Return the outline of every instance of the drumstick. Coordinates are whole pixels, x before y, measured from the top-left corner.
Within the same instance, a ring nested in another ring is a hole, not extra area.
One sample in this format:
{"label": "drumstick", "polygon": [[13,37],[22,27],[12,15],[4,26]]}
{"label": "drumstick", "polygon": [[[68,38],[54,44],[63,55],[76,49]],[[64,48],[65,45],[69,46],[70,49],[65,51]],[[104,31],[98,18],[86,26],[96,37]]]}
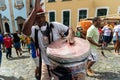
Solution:
{"label": "drumstick", "polygon": [[101,50],[102,50],[101,53],[106,59],[107,57],[104,53],[103,51],[104,45],[102,45]]}

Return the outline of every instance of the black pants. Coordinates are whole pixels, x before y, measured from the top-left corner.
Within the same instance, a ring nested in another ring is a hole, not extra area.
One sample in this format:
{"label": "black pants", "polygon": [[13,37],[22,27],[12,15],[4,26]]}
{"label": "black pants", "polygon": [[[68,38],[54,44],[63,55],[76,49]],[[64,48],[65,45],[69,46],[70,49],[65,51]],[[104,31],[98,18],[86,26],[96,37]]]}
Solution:
{"label": "black pants", "polygon": [[6,48],[6,58],[7,58],[11,57],[11,48]]}

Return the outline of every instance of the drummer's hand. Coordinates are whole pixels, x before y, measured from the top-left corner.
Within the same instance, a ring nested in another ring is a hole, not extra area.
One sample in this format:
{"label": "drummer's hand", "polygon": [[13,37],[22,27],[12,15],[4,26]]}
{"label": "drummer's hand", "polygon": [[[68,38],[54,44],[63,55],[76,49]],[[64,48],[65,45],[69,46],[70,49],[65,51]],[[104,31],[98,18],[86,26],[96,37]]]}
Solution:
{"label": "drummer's hand", "polygon": [[40,1],[42,0],[35,0],[35,11],[38,12],[41,8],[42,10],[42,7],[44,3],[41,3],[40,5]]}
{"label": "drummer's hand", "polygon": [[102,47],[102,44],[99,44],[96,46],[101,47]]}
{"label": "drummer's hand", "polygon": [[69,28],[69,33],[67,37],[67,42],[71,45],[75,43],[74,39],[75,35],[75,33],[72,28]]}

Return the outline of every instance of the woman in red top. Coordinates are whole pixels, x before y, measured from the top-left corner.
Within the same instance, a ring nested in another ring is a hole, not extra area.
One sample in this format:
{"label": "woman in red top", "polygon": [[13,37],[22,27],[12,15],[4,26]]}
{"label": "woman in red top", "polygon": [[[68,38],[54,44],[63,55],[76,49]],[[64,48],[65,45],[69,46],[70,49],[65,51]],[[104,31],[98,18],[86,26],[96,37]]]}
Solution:
{"label": "woman in red top", "polygon": [[4,44],[6,49],[6,57],[7,59],[11,59],[12,58],[11,54],[12,55],[11,51],[12,45],[12,38],[10,37],[9,36],[7,32],[5,32],[4,36],[5,34],[5,36],[3,40],[4,40]]}

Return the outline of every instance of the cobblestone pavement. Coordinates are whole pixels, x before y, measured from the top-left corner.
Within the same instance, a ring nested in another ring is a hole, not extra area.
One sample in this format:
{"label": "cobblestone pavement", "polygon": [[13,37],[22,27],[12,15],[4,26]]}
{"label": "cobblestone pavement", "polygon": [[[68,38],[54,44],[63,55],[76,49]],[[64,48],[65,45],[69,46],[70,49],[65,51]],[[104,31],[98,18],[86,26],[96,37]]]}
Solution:
{"label": "cobblestone pavement", "polygon": [[120,80],[120,55],[116,55],[114,54],[114,50],[113,45],[110,45],[109,47],[104,50],[104,52],[107,57],[108,58],[103,57],[101,53],[100,54],[101,51],[102,50],[98,49],[99,53],[100,53],[99,56],[99,60],[92,68],[95,72],[96,73],[95,76],[91,77],[87,77],[87,80]]}
{"label": "cobblestone pavement", "polygon": [[[5,56],[5,52],[4,54],[3,52],[2,65],[0,69],[0,80],[37,80],[34,77],[34,72],[35,66],[33,61],[32,58],[31,58],[29,53],[25,52],[26,50],[25,48],[24,51],[23,56],[18,58],[16,54],[14,49],[12,49],[13,59],[11,60],[7,60]],[[98,49],[99,55],[99,61],[92,67],[96,74],[92,77],[88,77],[87,75],[86,80],[120,80],[120,55],[114,55],[113,45],[110,45],[109,47],[104,50],[104,52],[107,57],[108,58],[103,57],[100,52],[102,50]]]}
{"label": "cobblestone pavement", "polygon": [[26,52],[27,50],[28,49],[23,49],[23,53],[22,57],[17,57],[16,52],[15,54],[15,50],[13,47],[12,51],[12,55],[13,59],[10,60],[6,59],[5,55],[7,54],[5,53],[3,53],[2,61],[2,65],[0,69],[0,80],[36,80],[34,77],[34,73],[35,65],[31,57],[30,58],[30,53]]}

